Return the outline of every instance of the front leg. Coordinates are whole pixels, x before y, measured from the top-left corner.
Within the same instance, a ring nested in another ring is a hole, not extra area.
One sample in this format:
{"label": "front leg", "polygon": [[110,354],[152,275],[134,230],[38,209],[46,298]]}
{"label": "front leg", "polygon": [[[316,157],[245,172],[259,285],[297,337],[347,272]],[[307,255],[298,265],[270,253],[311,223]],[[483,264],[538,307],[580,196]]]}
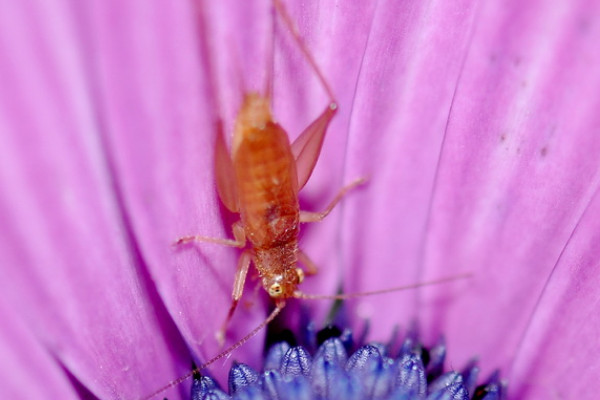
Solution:
{"label": "front leg", "polygon": [[182,237],[177,240],[173,245],[179,245],[186,244],[194,242],[206,242],[218,244],[228,246],[241,248],[245,247],[246,243],[246,238],[244,229],[241,221],[237,221],[232,225],[232,229],[235,240],[228,239],[214,238],[197,235]]}
{"label": "front leg", "polygon": [[327,207],[324,211],[320,212],[316,212],[300,211],[300,223],[315,222],[319,222],[325,218],[333,209],[342,198],[347,192],[362,184],[366,182],[366,178],[359,178],[347,185],[342,188],[333,200]]}
{"label": "front leg", "polygon": [[238,263],[232,294],[232,302],[226,318],[219,331],[216,332],[216,338],[219,345],[222,346],[224,342],[226,330],[236,308],[243,293],[244,286],[251,260],[252,260],[253,254],[252,250],[246,249],[241,253]]}

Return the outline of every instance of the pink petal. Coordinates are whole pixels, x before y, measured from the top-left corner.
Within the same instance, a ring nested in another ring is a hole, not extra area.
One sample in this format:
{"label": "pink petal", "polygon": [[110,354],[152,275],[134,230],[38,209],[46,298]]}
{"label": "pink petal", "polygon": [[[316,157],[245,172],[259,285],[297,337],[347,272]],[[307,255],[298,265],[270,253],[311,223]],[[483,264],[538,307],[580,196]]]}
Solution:
{"label": "pink petal", "polygon": [[45,398],[78,399],[77,393],[61,367],[32,333],[25,324],[15,308],[0,301],[0,319],[4,327],[0,331],[0,354],[2,361],[0,365],[0,376],[2,376],[2,388],[1,393],[7,398]]}
{"label": "pink petal", "polygon": [[600,350],[600,344],[598,340],[598,329],[600,325],[598,306],[600,299],[597,288],[600,283],[600,264],[598,260],[600,249],[600,197],[597,190],[589,205],[582,215],[551,273],[541,294],[529,321],[526,330],[522,332],[517,353],[508,377],[514,388],[512,392],[523,398],[543,398],[590,399],[595,398],[597,379],[600,373],[600,366],[596,360]]}
{"label": "pink petal", "polygon": [[[448,270],[469,269],[476,273],[469,287],[445,306],[430,308],[431,323],[447,334],[449,347],[458,349],[450,355],[457,360],[464,360],[468,355],[457,355],[467,346],[481,356],[484,367],[507,367],[517,354],[517,346],[529,321],[537,310],[535,306],[548,277],[599,184],[598,156],[600,148],[597,132],[600,121],[598,113],[600,78],[592,66],[600,63],[600,56],[591,27],[582,30],[588,8],[573,6],[558,10],[551,8],[542,13],[533,3],[529,9],[515,3],[514,10],[503,5],[484,7],[454,104],[441,160],[432,211],[426,263],[428,277]],[[582,57],[570,57],[573,51]]]}
{"label": "pink petal", "polygon": [[[370,179],[365,188],[352,196],[344,205],[348,210],[343,228],[346,254],[343,264],[346,271],[347,291],[373,290],[422,281],[422,249],[437,164],[457,80],[460,76],[476,13],[475,4],[452,2],[433,8],[425,4],[400,3],[378,8],[375,13],[363,68],[359,78],[350,131],[348,164],[349,175],[367,174]],[[409,321],[417,315],[417,290],[358,300],[357,318],[373,318],[382,336],[396,324]],[[394,301],[394,309],[384,307]]]}
{"label": "pink petal", "polygon": [[[391,72],[383,77],[388,89],[407,81],[419,89],[411,91],[404,89],[383,98],[382,104],[394,104],[396,129],[385,120],[385,109],[369,118],[383,122],[381,129],[364,117],[361,146],[369,155],[362,161],[373,168],[382,166],[372,184],[381,178],[383,190],[359,195],[367,198],[350,211],[348,264],[354,267],[348,273],[356,283],[348,291],[380,288],[471,271],[475,276],[466,282],[434,287],[404,296],[359,300],[359,316],[371,316],[375,331],[386,332],[397,322],[407,323],[417,313],[425,330],[446,334],[450,364],[458,367],[478,353],[485,373],[498,366],[506,371],[517,356],[524,333],[541,306],[536,307],[548,279],[578,222],[590,217],[582,215],[599,184],[598,142],[600,77],[597,72],[600,52],[596,42],[598,27],[589,16],[600,11],[594,3],[553,8],[517,3],[483,3],[481,8],[458,18],[466,24],[462,35],[451,29],[460,26],[450,12],[438,12],[449,19],[434,23],[434,38],[417,47],[408,65]],[[573,380],[589,376],[581,371],[594,361],[592,352],[569,371]],[[372,133],[389,131],[389,139],[379,146]],[[423,31],[413,36],[428,38],[430,24],[414,23]],[[421,9],[412,17],[438,21]],[[565,371],[561,365],[546,369],[552,376]],[[591,321],[589,332],[600,332],[598,324]],[[457,57],[465,51],[466,59],[463,66]],[[448,83],[456,85],[455,93],[446,90]],[[438,73],[414,75],[431,68]],[[388,65],[401,65],[401,61],[391,60]],[[408,102],[402,98],[414,94]],[[582,293],[583,299],[594,295]],[[390,11],[383,15],[398,15]]]}
{"label": "pink petal", "polygon": [[[22,3],[12,3],[2,12],[2,54],[10,55],[0,62],[3,89],[0,96],[2,132],[0,166],[3,191],[0,207],[3,223],[1,249],[3,273],[2,292],[22,317],[32,336],[89,391],[99,398],[134,398],[189,368],[190,355],[173,323],[157,298],[156,290],[145,269],[145,256],[137,240],[124,201],[115,190],[119,182],[110,160],[106,160],[106,133],[109,127],[101,124],[103,107],[92,61],[97,47],[89,23],[98,10],[82,5],[71,8],[56,6],[28,7]],[[40,353],[31,352],[27,357],[38,358]]]}

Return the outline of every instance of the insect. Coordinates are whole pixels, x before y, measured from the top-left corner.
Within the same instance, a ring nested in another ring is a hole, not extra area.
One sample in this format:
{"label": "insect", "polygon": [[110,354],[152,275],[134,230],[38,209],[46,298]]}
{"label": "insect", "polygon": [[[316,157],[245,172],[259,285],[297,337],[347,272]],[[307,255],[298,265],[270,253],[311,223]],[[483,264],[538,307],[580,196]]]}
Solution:
{"label": "insect", "polygon": [[[294,25],[279,0],[274,0],[273,4],[329,97],[329,103],[318,117],[290,144],[287,133],[272,117],[269,94],[249,93],[245,95],[234,125],[233,139],[231,151],[227,150],[222,131],[216,136],[215,165],[218,194],[222,202],[231,212],[239,214],[240,220],[231,226],[235,240],[211,238],[199,235],[184,237],[177,240],[178,245],[194,242],[208,242],[240,248],[244,248],[239,259],[232,294],[232,301],[226,320],[217,335],[219,342],[223,342],[226,328],[242,296],[245,281],[251,264],[257,269],[263,288],[274,301],[278,311],[284,307],[286,299],[303,296],[297,288],[307,274],[311,275],[317,272],[316,266],[298,246],[299,223],[320,221],[327,216],[346,192],[363,183],[365,179],[358,179],[343,188],[323,212],[300,211],[297,195],[307,182],[317,162],[327,128],[337,111],[337,103],[331,89],[300,37]],[[298,266],[298,261],[304,266],[305,271]],[[251,247],[245,248],[248,241]]]}

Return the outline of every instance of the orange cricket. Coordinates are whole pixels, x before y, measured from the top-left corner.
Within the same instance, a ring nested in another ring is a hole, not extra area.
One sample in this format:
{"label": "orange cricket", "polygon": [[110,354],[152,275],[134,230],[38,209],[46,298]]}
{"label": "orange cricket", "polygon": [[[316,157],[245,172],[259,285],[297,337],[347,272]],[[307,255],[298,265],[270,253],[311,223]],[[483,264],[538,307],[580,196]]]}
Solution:
{"label": "orange cricket", "polygon": [[240,215],[240,220],[232,225],[235,240],[218,239],[201,236],[182,237],[175,243],[180,244],[196,241],[209,242],[242,248],[250,241],[250,248],[246,248],[240,256],[232,292],[232,303],[223,327],[217,334],[219,341],[223,341],[225,329],[242,295],[245,281],[251,262],[255,265],[264,288],[276,304],[276,314],[284,307],[286,298],[304,296],[296,287],[304,280],[305,271],[298,267],[298,261],[302,262],[307,274],[316,274],[317,268],[298,247],[299,223],[322,221],[346,192],[364,181],[359,179],[344,187],[323,212],[306,212],[299,209],[298,194],[308,180],[317,162],[327,128],[337,109],[337,104],[330,88],[279,1],[274,0],[274,5],[292,33],[295,40],[329,96],[330,102],[316,120],[310,124],[291,145],[287,134],[281,126],[273,121],[268,94],[246,93],[235,122],[231,152],[227,150],[223,132],[218,132],[215,154],[215,164],[217,187],[220,199],[229,210]]}

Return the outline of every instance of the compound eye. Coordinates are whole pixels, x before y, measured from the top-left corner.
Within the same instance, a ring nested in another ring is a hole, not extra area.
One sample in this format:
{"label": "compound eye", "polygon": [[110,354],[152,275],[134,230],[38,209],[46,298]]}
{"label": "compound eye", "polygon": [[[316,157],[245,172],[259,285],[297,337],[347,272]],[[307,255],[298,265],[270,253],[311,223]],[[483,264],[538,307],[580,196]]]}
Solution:
{"label": "compound eye", "polygon": [[279,297],[282,293],[282,286],[278,283],[273,283],[269,288],[269,295],[272,297]]}
{"label": "compound eye", "polygon": [[296,268],[296,272],[298,279],[298,284],[302,283],[305,277],[304,271],[302,269],[298,268]]}

